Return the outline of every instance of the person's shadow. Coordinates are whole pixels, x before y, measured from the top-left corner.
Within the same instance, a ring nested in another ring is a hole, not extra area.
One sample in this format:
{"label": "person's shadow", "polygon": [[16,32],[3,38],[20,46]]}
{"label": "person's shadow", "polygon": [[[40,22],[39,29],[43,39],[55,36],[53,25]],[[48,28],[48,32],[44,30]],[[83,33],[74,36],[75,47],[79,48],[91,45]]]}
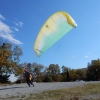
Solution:
{"label": "person's shadow", "polygon": [[0,88],[0,90],[4,90],[11,89],[23,88],[27,88],[25,87],[19,87],[15,86],[17,87],[11,87],[5,88],[7,87],[3,88]]}

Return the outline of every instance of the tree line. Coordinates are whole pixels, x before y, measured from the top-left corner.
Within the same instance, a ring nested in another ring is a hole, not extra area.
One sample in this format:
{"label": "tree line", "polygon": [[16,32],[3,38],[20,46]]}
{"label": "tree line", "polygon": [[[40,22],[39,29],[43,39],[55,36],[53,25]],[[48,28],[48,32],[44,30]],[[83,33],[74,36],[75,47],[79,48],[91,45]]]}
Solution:
{"label": "tree line", "polygon": [[25,82],[25,80],[23,76],[23,72],[25,68],[26,69],[35,77],[35,81],[38,82],[66,82],[80,80],[88,81],[92,81],[99,80],[100,76],[100,59],[94,60],[93,60],[89,63],[88,63],[86,68],[78,69],[72,69],[66,66],[61,66],[61,67],[57,64],[51,64],[47,67],[44,66],[44,65],[33,62],[35,63],[31,63],[27,62],[21,64],[20,62],[20,58],[23,54],[23,52],[21,48],[18,46],[10,44],[12,43],[5,42],[1,42],[0,40],[0,82],[3,83],[9,82],[9,78],[12,73],[14,73],[16,77],[17,76],[18,76],[18,80],[16,81],[20,81]]}
{"label": "tree line", "polygon": [[19,46],[11,44],[12,43],[4,42],[0,37],[1,42],[0,40],[0,82],[3,83],[9,82],[9,78],[12,73],[14,73],[16,76],[20,74],[21,72],[22,74],[22,69],[18,66],[20,61],[20,57],[23,53],[21,48]]}

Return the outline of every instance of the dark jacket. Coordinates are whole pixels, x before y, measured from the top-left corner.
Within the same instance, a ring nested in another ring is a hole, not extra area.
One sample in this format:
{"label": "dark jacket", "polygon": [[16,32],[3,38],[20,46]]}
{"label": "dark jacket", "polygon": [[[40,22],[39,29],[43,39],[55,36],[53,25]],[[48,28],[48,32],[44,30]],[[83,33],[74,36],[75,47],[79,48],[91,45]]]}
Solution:
{"label": "dark jacket", "polygon": [[28,79],[30,78],[30,73],[26,71],[25,73],[24,71],[24,78],[25,76],[27,80]]}

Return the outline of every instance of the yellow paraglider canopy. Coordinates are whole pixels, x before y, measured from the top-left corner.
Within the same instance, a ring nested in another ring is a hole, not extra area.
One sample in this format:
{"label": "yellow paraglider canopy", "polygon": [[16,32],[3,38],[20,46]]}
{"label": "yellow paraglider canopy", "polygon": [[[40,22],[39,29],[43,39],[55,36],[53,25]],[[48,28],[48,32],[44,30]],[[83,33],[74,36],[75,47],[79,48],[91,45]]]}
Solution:
{"label": "yellow paraglider canopy", "polygon": [[57,12],[55,13],[49,18],[48,19],[44,24],[41,29],[40,32],[39,32],[35,42],[34,49],[36,53],[37,56],[40,56],[46,51],[55,43],[67,33],[72,29],[77,27],[77,25],[74,20],[68,13],[61,11],[62,12]]}

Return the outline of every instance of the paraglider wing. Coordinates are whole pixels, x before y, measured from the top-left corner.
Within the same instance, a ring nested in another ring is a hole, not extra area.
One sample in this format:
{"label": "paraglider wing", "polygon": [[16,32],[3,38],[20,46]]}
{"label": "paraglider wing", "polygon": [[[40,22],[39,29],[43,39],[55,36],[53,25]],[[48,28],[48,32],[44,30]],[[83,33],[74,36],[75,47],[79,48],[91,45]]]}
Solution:
{"label": "paraglider wing", "polygon": [[58,12],[54,14],[44,23],[44,24],[40,31],[41,32],[39,32],[34,45],[34,49],[36,53],[37,56],[40,56],[46,51],[55,43],[67,33],[71,30],[71,29],[76,28],[77,25],[73,19],[68,13],[64,12]]}

